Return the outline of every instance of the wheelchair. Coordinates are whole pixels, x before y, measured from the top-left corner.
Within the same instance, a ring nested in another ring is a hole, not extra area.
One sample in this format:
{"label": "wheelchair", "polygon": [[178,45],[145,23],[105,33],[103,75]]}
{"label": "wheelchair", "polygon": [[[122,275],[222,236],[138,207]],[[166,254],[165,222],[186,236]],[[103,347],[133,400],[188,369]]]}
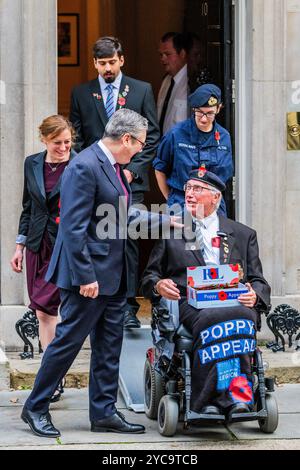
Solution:
{"label": "wheelchair", "polygon": [[176,432],[179,420],[183,422],[184,429],[188,428],[193,424],[221,423],[225,424],[248,421],[257,421],[261,432],[268,434],[273,433],[278,427],[278,409],[276,399],[273,394],[274,390],[274,379],[264,377],[264,365],[261,352],[258,347],[252,356],[252,369],[254,402],[253,411],[245,413],[234,413],[228,416],[222,414],[218,415],[202,414],[193,412],[190,408],[191,392],[191,356],[193,349],[193,338],[189,331],[178,321],[178,303],[163,299],[164,303],[152,306],[152,321],[151,325],[153,342],[154,346],[147,350],[144,371],[144,404],[146,416],[150,419],[157,420],[159,433],[164,436],[173,436]]}

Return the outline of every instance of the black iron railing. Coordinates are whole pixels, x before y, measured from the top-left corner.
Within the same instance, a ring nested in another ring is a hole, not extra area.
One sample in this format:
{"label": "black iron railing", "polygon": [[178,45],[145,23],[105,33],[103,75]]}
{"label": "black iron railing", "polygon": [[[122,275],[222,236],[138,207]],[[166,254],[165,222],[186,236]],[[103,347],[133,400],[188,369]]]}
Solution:
{"label": "black iron railing", "polygon": [[[21,338],[24,343],[24,350],[20,355],[21,359],[29,359],[34,357],[34,347],[30,339],[39,338],[39,323],[37,318],[35,312],[29,309],[23,316],[21,319],[16,322],[15,328],[18,334]],[[40,340],[38,343],[39,354],[43,352],[41,347]]]}
{"label": "black iron railing", "polygon": [[287,335],[288,339],[288,346],[292,348],[293,342],[293,336],[295,336],[296,351],[300,349],[299,341],[300,339],[300,313],[294,308],[287,304],[281,304],[274,309],[274,311],[269,313],[267,317],[267,324],[270,329],[274,335],[275,341],[271,342],[266,345],[269,348],[274,352],[285,351],[286,343],[284,335]]}

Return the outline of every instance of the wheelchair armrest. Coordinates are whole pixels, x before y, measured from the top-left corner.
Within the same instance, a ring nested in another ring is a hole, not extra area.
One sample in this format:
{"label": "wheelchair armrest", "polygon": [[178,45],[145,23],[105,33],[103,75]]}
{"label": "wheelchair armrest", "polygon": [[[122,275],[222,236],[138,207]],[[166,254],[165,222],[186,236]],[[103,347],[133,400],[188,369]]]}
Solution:
{"label": "wheelchair armrest", "polygon": [[182,337],[184,337],[188,339],[193,339],[193,337],[190,331],[182,324],[180,324],[176,331],[176,338],[177,336]]}

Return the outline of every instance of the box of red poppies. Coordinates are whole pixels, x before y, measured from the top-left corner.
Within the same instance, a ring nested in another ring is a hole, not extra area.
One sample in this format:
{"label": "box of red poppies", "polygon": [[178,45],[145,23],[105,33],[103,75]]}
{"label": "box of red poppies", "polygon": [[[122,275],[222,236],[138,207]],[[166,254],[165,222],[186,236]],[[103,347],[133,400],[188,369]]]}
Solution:
{"label": "box of red poppies", "polygon": [[248,292],[248,289],[239,281],[243,276],[242,270],[239,264],[228,264],[226,265],[216,265],[192,267],[187,267],[187,293],[188,303],[194,307],[199,309],[211,307],[227,307],[240,305],[238,298],[241,294]]}

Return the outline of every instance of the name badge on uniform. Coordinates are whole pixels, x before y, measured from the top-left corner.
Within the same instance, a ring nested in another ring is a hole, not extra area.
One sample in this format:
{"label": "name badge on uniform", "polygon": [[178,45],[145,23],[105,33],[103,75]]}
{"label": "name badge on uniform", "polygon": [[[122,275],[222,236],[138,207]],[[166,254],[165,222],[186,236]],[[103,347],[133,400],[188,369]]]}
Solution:
{"label": "name badge on uniform", "polygon": [[221,150],[227,151],[228,149],[228,147],[223,145],[220,145],[217,147],[220,151]]}

